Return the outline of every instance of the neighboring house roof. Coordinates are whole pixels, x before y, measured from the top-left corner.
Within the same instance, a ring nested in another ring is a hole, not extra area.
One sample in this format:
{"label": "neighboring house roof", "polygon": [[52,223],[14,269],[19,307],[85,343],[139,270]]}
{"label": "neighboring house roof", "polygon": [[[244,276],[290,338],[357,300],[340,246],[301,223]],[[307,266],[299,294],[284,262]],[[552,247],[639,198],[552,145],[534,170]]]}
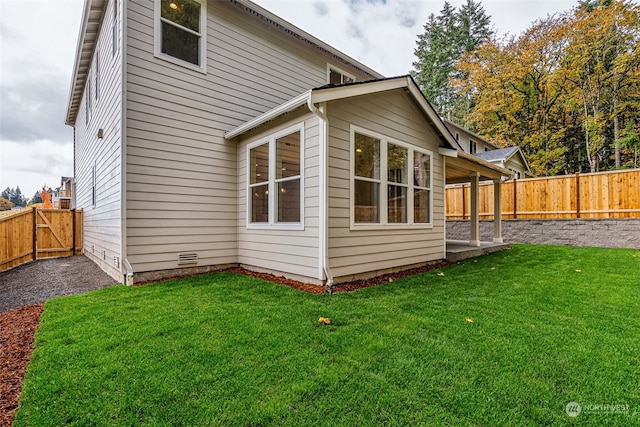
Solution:
{"label": "neighboring house roof", "polygon": [[497,162],[501,162],[504,164],[516,155],[520,155],[519,156],[522,162],[525,167],[525,172],[530,173],[530,168],[526,159],[519,146],[516,146],[476,153],[474,155],[482,159],[493,163]]}
{"label": "neighboring house roof", "polygon": [[[97,39],[103,19],[108,0],[85,0],[83,15],[77,46],[65,123],[72,124],[76,118],[88,73],[90,68]],[[240,9],[261,19],[272,28],[276,28],[296,39],[344,63],[352,66],[376,78],[383,78],[383,75],[329,45],[249,0],[233,0],[233,4],[237,5]]]}
{"label": "neighboring house roof", "polygon": [[462,132],[468,133],[470,135],[476,139],[480,140],[486,144],[496,148],[500,148],[501,147],[497,144],[488,140],[483,137],[456,123],[445,118],[442,118],[443,122],[448,126],[454,127],[458,129]]}
{"label": "neighboring house roof", "polygon": [[519,150],[519,147],[509,147],[501,149],[493,150],[482,152],[475,153],[476,156],[488,161],[505,161],[509,159],[514,154]]}

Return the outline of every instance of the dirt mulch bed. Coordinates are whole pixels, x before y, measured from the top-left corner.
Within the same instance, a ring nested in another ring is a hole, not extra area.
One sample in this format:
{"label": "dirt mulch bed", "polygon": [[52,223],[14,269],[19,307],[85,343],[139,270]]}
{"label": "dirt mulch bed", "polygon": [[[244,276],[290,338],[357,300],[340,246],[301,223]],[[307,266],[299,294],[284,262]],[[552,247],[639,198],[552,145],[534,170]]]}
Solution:
{"label": "dirt mulch bed", "polygon": [[30,360],[34,345],[34,336],[45,304],[41,303],[23,306],[0,314],[0,426],[7,427],[11,426],[14,415],[18,407],[18,399],[25,371]]}
{"label": "dirt mulch bed", "polygon": [[[23,306],[0,314],[0,427],[10,427],[15,413],[18,408],[18,400],[25,371],[30,360],[34,344],[34,336],[45,304],[40,303]],[[452,264],[451,262],[441,261],[408,270],[376,277],[370,279],[338,284],[332,287],[331,293],[349,292],[394,281],[400,278],[422,273]],[[327,287],[309,284],[266,273],[254,272],[240,267],[225,270],[258,278],[309,293],[320,294],[329,292]]]}
{"label": "dirt mulch bed", "polygon": [[[426,265],[395,273],[391,273],[372,278],[337,284],[331,287],[331,293],[335,293],[350,292],[365,288],[379,285],[383,283],[387,283],[405,277],[422,273],[441,268],[448,265],[454,264],[454,262],[442,261],[437,261]],[[272,274],[255,272],[239,267],[226,270],[224,271],[234,272],[261,279],[310,293],[319,294],[326,293],[329,291],[326,286],[313,285],[289,279],[282,276],[276,276]]]}

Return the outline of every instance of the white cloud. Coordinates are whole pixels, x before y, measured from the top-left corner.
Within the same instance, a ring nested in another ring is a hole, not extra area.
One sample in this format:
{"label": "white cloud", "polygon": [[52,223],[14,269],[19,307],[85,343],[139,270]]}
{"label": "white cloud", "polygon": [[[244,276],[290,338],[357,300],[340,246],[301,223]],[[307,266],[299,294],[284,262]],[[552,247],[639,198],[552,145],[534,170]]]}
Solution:
{"label": "white cloud", "polygon": [[54,188],[60,185],[61,176],[70,176],[73,172],[73,143],[71,142],[61,145],[48,140],[41,140],[33,141],[28,144],[13,141],[3,140],[0,147],[0,192],[6,188],[19,186],[26,197],[30,197],[45,184],[50,187]]}

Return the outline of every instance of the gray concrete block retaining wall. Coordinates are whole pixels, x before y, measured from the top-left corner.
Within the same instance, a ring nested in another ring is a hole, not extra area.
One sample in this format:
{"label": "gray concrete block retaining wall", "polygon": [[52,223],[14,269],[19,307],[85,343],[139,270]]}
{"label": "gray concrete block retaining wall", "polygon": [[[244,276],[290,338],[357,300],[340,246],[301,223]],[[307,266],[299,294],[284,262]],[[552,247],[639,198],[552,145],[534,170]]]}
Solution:
{"label": "gray concrete block retaining wall", "polygon": [[[520,219],[502,220],[502,233],[505,243],[522,243],[621,248],[640,248],[640,218],[610,218],[608,219]],[[446,223],[446,238],[452,240],[469,240],[470,232],[470,220],[464,220],[448,221]],[[490,221],[480,221],[480,235],[481,241],[493,241],[493,220]]]}

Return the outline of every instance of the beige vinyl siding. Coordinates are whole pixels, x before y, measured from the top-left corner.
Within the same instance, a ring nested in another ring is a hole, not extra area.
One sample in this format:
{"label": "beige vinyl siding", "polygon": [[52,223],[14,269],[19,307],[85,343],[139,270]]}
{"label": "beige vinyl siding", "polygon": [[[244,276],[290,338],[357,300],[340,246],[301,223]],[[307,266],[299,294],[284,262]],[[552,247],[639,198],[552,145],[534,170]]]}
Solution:
{"label": "beige vinyl siding", "polygon": [[[329,149],[329,264],[334,278],[338,280],[348,280],[355,275],[392,269],[443,258],[445,250],[444,231],[444,196],[443,161],[437,150],[441,141],[409,95],[400,90],[381,94],[365,96],[329,103],[328,110],[330,128]],[[417,226],[396,227],[389,226],[374,230],[350,229],[350,124],[388,137],[394,140],[432,151],[432,228]]]}
{"label": "beige vinyl siding", "polygon": [[[325,84],[328,57],[277,29],[269,29],[264,22],[230,2],[207,2],[207,70],[206,74],[154,57],[154,2],[150,0],[128,1],[127,41],[127,253],[135,273],[178,268],[178,254],[197,252],[199,267],[237,263],[240,257],[247,257],[246,249],[238,246],[237,216],[238,194],[237,142],[224,141],[223,133],[312,88]],[[309,257],[313,259],[313,277],[317,276],[317,257],[299,249],[301,260],[291,260],[297,271],[308,271]]]}
{"label": "beige vinyl siding", "polygon": [[[83,210],[83,241],[84,253],[98,263],[106,272],[117,280],[124,280],[120,268],[115,266],[114,257],[122,258],[121,241],[121,128],[121,49],[112,55],[112,28],[114,0],[111,0],[108,5],[97,43],[92,63],[90,72],[91,96],[91,114],[87,125],[85,112],[86,92],[83,97],[75,122],[74,178],[76,183],[75,194],[76,207]],[[92,196],[93,172],[94,166],[96,178],[96,205],[93,205]],[[96,63],[99,59],[99,96],[96,100]],[[104,137],[100,140],[97,135],[99,129],[103,129]],[[117,16],[121,24],[121,12]]]}
{"label": "beige vinyl siding", "polygon": [[[238,203],[237,207],[238,227],[238,262],[243,265],[320,280],[318,227],[319,223],[319,193],[318,120],[316,116],[304,113],[304,108],[300,110],[245,136],[238,146]],[[247,144],[267,138],[281,130],[304,122],[304,230],[297,230],[269,229],[247,229]]]}

